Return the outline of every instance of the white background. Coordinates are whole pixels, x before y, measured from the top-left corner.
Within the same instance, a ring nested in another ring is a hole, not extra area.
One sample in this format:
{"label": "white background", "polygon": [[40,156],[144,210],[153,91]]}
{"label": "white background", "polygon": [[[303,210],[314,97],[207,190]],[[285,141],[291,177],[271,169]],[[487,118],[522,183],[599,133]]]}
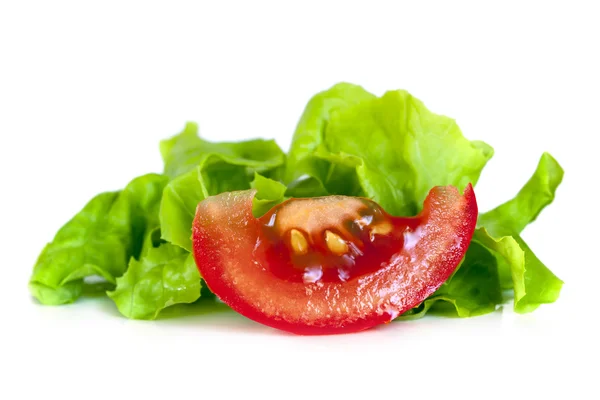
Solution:
{"label": "white background", "polygon": [[[598,256],[598,137],[600,133],[599,37],[598,13],[590,3],[462,3],[447,4],[288,2],[198,3],[59,2],[0,2],[0,86],[1,238],[0,398],[9,399],[35,394],[36,398],[280,398],[507,398],[597,398],[598,346],[597,314]],[[227,311],[147,322],[122,319],[109,299],[89,299],[64,307],[41,307],[28,296],[27,280],[38,253],[59,227],[98,192],[122,188],[135,175],[162,170],[157,141],[177,133],[188,120],[198,121],[202,135],[208,139],[233,140],[254,137],[274,138],[286,150],[296,123],[309,97],[339,81],[354,82],[378,94],[390,89],[406,88],[435,112],[455,117],[467,138],[485,140],[497,150],[476,188],[481,211],[512,197],[531,174],[543,150],[551,152],[567,171],[555,201],[523,235],[541,259],[566,282],[560,300],[524,317],[514,314],[509,306],[494,314],[470,319],[426,319],[408,323],[394,323],[362,334],[309,338],[282,334]]]}

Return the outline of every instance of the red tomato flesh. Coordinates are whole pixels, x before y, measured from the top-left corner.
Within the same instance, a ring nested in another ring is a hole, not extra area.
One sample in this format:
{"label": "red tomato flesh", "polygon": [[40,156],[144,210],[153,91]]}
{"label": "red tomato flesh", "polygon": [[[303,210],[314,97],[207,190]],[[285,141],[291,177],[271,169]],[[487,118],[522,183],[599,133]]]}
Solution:
{"label": "red tomato flesh", "polygon": [[356,332],[390,321],[423,301],[450,277],[464,256],[474,232],[477,216],[477,203],[470,184],[462,194],[452,186],[434,187],[426,199],[421,213],[414,217],[395,217],[388,214],[375,202],[364,198],[340,196],[287,200],[257,219],[252,213],[253,190],[225,193],[205,199],[198,206],[193,226],[193,252],[200,273],[211,291],[236,311],[249,318],[266,325],[298,334],[326,334]]}

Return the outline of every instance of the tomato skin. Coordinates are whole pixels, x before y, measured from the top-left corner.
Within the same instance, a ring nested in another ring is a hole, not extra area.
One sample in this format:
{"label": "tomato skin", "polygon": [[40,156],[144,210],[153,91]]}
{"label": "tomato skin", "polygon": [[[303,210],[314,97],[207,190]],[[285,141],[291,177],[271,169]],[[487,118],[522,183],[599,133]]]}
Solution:
{"label": "tomato skin", "polygon": [[417,217],[403,218],[388,217],[397,222],[418,227],[411,233],[415,239],[405,243],[385,265],[378,269],[344,282],[328,282],[306,283],[280,279],[270,271],[269,264],[275,262],[264,250],[264,220],[253,216],[252,211],[253,190],[225,193],[205,199],[198,206],[193,226],[193,253],[201,275],[211,291],[237,312],[262,324],[297,334],[308,335],[357,332],[391,320],[422,302],[450,277],[464,256],[474,232],[478,211],[474,193],[470,183],[462,195],[452,186],[432,188],[424,203],[423,211]]}

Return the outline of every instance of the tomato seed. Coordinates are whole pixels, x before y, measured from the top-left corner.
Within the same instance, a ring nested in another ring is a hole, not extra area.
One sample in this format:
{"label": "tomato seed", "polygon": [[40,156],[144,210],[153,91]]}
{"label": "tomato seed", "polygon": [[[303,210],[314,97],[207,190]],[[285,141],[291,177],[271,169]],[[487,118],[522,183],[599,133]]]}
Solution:
{"label": "tomato seed", "polygon": [[348,252],[348,244],[338,235],[334,233],[329,230],[326,230],[325,235],[325,239],[327,246],[331,252],[337,255],[342,255]]}
{"label": "tomato seed", "polygon": [[303,233],[295,229],[291,229],[290,234],[290,242],[291,246],[295,253],[299,255],[305,255],[308,251],[308,243]]}

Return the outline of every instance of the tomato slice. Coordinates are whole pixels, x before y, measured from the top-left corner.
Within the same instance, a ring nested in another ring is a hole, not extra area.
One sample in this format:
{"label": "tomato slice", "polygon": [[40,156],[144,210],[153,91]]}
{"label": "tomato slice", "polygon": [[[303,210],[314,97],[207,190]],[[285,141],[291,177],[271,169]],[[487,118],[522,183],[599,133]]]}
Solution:
{"label": "tomato slice", "polygon": [[414,217],[394,217],[386,213],[377,203],[365,198],[338,196],[286,200],[258,219],[251,214],[255,190],[230,192],[207,198],[198,205],[193,227],[193,253],[200,272],[210,290],[233,309],[251,319],[272,327],[299,334],[325,334],[355,332],[388,322],[422,302],[448,279],[463,258],[474,232],[477,216],[477,204],[472,188],[469,184],[462,195],[452,186],[434,187],[427,196],[421,213]]}

